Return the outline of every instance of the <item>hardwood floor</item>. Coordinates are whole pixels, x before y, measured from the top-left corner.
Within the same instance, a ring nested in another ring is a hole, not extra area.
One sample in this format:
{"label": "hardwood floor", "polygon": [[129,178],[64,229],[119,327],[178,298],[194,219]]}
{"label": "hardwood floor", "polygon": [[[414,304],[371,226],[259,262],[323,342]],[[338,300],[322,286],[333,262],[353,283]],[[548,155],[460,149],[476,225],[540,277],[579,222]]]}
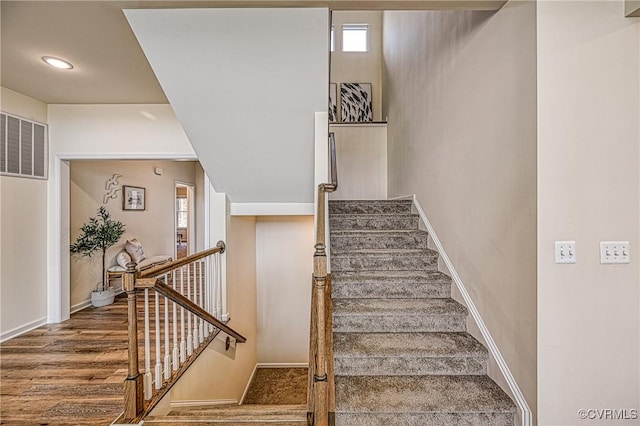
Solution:
{"label": "hardwood floor", "polygon": [[0,345],[0,425],[109,425],[123,410],[123,383],[126,376],[127,360],[127,311],[126,298],[122,294],[113,305],[100,308],[89,308],[72,315],[70,320],[63,323],[44,326],[6,342]]}

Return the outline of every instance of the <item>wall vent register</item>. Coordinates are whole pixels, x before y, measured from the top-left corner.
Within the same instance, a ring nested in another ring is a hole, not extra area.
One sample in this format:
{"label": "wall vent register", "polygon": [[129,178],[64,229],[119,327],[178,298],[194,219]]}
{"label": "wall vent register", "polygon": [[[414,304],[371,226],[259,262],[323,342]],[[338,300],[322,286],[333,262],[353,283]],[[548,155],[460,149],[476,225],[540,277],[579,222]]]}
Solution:
{"label": "wall vent register", "polygon": [[0,174],[2,175],[42,179],[47,179],[47,157],[48,153],[47,138],[47,125],[15,116],[2,112],[0,116]]}

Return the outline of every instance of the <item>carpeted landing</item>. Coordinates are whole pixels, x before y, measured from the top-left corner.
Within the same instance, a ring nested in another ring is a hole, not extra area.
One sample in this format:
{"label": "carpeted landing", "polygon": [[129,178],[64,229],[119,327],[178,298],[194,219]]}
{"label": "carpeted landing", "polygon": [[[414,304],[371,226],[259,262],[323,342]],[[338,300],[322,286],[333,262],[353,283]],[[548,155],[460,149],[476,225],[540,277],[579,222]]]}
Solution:
{"label": "carpeted landing", "polygon": [[437,270],[438,253],[427,247],[427,233],[419,229],[418,215],[412,214],[412,200],[394,201],[330,201],[329,205],[336,388],[336,425],[361,426],[446,426],[453,425],[476,426],[514,426],[516,409],[514,403],[487,375],[487,350],[466,331],[467,309],[451,298],[451,279]]}

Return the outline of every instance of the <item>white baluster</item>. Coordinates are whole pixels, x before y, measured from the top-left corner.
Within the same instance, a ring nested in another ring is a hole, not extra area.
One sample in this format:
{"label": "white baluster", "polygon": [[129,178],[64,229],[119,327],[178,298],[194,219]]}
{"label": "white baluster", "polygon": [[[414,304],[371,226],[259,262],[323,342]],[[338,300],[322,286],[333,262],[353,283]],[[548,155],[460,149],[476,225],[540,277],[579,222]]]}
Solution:
{"label": "white baluster", "polygon": [[[193,334],[191,316],[191,312],[187,311],[187,355],[190,356],[193,352]],[[187,298],[191,300],[191,264],[186,265],[187,273]]]}
{"label": "white baluster", "polygon": [[155,373],[154,377],[155,381],[155,388],[160,389],[162,385],[162,370],[161,355],[160,320],[159,296],[157,292],[155,292],[155,355],[156,353]]}
{"label": "white baluster", "polygon": [[152,398],[152,386],[151,363],[150,342],[149,299],[149,289],[145,289],[144,292],[145,299],[144,308],[144,334],[145,344],[144,348],[145,370],[143,378],[144,390],[144,397],[146,401]]}
{"label": "white baluster", "polygon": [[[179,359],[178,329],[177,326],[177,305],[174,301],[172,304],[173,336],[173,340],[172,363],[172,368],[174,371],[178,369],[180,360]],[[175,270],[172,274],[172,286],[174,290],[177,290],[177,284],[176,280],[177,276]]]}
{"label": "white baluster", "polygon": [[[165,340],[164,345],[165,349],[164,364],[164,379],[166,380],[170,379],[171,375],[171,365],[170,342],[169,317],[169,300],[164,296],[164,320]],[[168,274],[165,274],[164,278],[164,282],[168,284]]]}
{"label": "white baluster", "polygon": [[[199,279],[199,302],[200,300],[199,306],[204,308],[204,293],[203,286],[204,276],[203,263],[201,260],[198,264],[198,268],[200,272]],[[199,342],[201,345],[204,341],[204,326],[205,324],[204,319],[201,318],[199,322],[199,330],[198,328],[199,336]]]}
{"label": "white baluster", "polygon": [[[192,301],[197,305],[197,270],[196,263],[192,263],[192,273],[191,277],[190,286],[193,286],[193,294]],[[192,342],[194,350],[198,348],[198,327],[199,317],[194,314],[193,317],[194,321],[193,322],[193,338]]]}
{"label": "white baluster", "polygon": [[[185,314],[184,309],[181,305],[180,310],[180,332],[181,336],[180,345],[180,362],[182,363],[186,361],[186,351],[185,328]],[[180,270],[180,294],[184,295],[184,266]]]}
{"label": "white baluster", "polygon": [[216,276],[218,284],[217,286],[216,301],[216,306],[217,318],[222,319],[223,312],[222,299],[222,288],[223,284],[222,279],[222,254],[217,252],[216,257]]}

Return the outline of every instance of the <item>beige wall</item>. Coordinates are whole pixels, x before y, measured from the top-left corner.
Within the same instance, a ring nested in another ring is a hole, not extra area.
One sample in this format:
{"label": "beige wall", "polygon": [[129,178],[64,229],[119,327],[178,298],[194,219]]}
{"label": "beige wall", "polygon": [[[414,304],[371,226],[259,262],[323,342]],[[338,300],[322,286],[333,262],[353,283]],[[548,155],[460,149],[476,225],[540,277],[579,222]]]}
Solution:
{"label": "beige wall", "polygon": [[[338,119],[340,116],[340,83],[356,82],[361,83],[372,83],[372,104],[374,121],[380,121],[384,119],[382,113],[382,11],[333,11],[332,16],[332,24],[335,30],[335,50],[331,55],[331,72],[330,81],[337,84]],[[343,24],[370,24],[370,52],[341,52],[342,39],[341,30]]]}
{"label": "beige wall", "polygon": [[[595,424],[638,425],[640,420],[579,420],[577,410],[593,408],[640,409],[640,239],[640,175],[640,19],[624,18],[622,1],[545,1],[538,4],[538,316],[539,425]],[[599,241],[629,240],[631,248],[631,263],[627,265],[600,265],[599,260]],[[577,263],[573,265],[554,264],[554,244],[555,240],[576,240]]]}
{"label": "beige wall", "polygon": [[[125,233],[118,243],[111,247],[107,252],[107,265],[111,266],[116,264],[115,257],[119,251],[123,249],[127,239],[137,238],[142,244],[146,256],[164,254],[175,257],[175,182],[196,183],[196,168],[201,166],[196,162],[168,161],[164,160],[146,161],[70,161],[70,238],[72,242],[78,237],[80,227],[96,214],[98,208],[103,205],[103,197],[105,193],[105,182],[115,174],[120,174],[118,189],[125,185],[137,186],[146,188],[146,209],[142,211],[123,211],[122,206],[122,190],[119,191],[116,199],[111,199],[104,205],[115,219],[123,222],[126,227]],[[100,253],[89,259],[80,255],[71,255],[71,308],[90,299],[90,294],[100,280]],[[163,173],[160,177],[153,172],[156,167],[163,168]],[[113,283],[118,287],[121,282]]]}
{"label": "beige wall", "polygon": [[257,297],[258,321],[258,363],[306,363],[308,359],[308,352],[311,288],[311,283],[314,239],[313,216],[280,216],[278,217],[258,217],[256,227]]}
{"label": "beige wall", "polygon": [[330,194],[330,199],[387,199],[387,128],[385,124],[371,124],[367,125],[353,124],[335,124],[330,126],[330,131],[335,133],[337,163],[339,182],[338,190]]}
{"label": "beige wall", "polygon": [[227,286],[228,308],[231,315],[229,326],[247,338],[247,342],[236,346],[235,359],[231,359],[209,347],[170,392],[172,401],[233,400],[239,401],[257,362],[257,337],[256,302],[256,222],[254,217],[230,217],[227,223],[228,233],[226,257],[227,265]]}
{"label": "beige wall", "polygon": [[[416,195],[531,408],[535,413],[536,401],[536,64],[535,2],[509,2],[498,12],[385,12],[383,19],[384,43],[384,109],[389,118],[388,133],[389,197]],[[492,375],[502,386],[506,386],[501,377]]]}
{"label": "beige wall", "polygon": [[[0,176],[0,183],[0,339],[10,338],[14,333],[45,323],[47,314],[46,298],[47,262],[46,250],[47,228],[47,180]],[[42,123],[48,123],[46,104],[3,87],[0,90],[0,109],[4,112]]]}

